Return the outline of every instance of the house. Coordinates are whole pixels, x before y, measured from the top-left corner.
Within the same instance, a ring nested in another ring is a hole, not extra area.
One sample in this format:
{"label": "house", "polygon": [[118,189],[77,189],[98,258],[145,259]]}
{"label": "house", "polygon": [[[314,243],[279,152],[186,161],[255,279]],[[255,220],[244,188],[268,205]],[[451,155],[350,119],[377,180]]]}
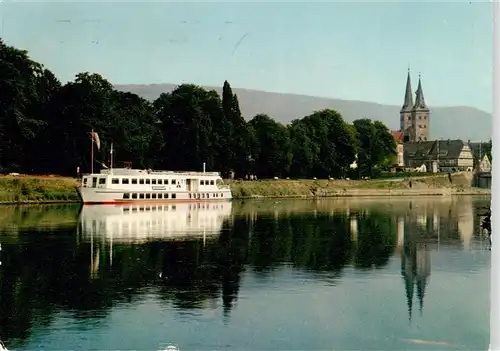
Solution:
{"label": "house", "polygon": [[[404,168],[415,169],[420,167],[424,164],[431,164],[434,160],[431,155],[432,148],[435,142],[436,141],[420,141],[416,142],[404,142]],[[430,166],[426,168],[431,168]]]}
{"label": "house", "polygon": [[392,131],[391,133],[393,137],[396,144],[396,162],[395,166],[400,167],[404,167],[404,142],[403,144],[404,136],[404,132],[402,131]]}
{"label": "house", "polygon": [[491,172],[491,168],[492,166],[491,161],[485,152],[490,148],[489,142],[468,142],[468,143],[473,155],[474,160],[474,164],[473,168],[480,172]]}
{"label": "house", "polygon": [[468,143],[461,140],[439,140],[435,141],[424,141],[404,143],[404,160],[405,168],[416,169],[418,168],[423,169],[425,164],[425,169],[435,171],[447,172],[466,171],[472,171],[474,166],[474,158]]}
{"label": "house", "polygon": [[487,155],[485,154],[480,161],[478,166],[477,169],[480,172],[491,172],[492,168],[492,164]]}

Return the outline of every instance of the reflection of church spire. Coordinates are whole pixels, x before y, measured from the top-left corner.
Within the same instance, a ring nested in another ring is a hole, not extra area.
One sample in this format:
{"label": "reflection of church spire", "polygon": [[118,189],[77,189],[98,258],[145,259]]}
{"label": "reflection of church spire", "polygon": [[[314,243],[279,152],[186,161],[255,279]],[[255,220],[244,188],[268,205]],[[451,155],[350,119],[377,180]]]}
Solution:
{"label": "reflection of church spire", "polygon": [[420,315],[422,315],[424,302],[425,290],[428,283],[428,278],[430,275],[430,251],[426,244],[418,242],[419,233],[415,230],[419,223],[418,218],[409,218],[404,224],[401,229],[405,232],[402,238],[403,244],[401,267],[401,273],[404,280],[406,300],[408,309],[409,321],[411,323],[413,315],[413,299],[416,292],[419,307]]}
{"label": "reflection of church spire", "polygon": [[425,290],[428,282],[428,278],[430,275],[430,252],[427,245],[419,245],[416,251],[416,261],[417,265],[416,270],[417,277],[416,278],[417,290],[417,294],[419,301],[419,306],[420,312],[422,315],[423,307],[423,302],[425,294]]}
{"label": "reflection of church spire", "polygon": [[416,294],[418,299],[420,315],[423,313],[423,306],[425,294],[425,290],[428,283],[428,278],[430,274],[430,253],[426,245],[405,242],[405,247],[404,254],[402,258],[402,264],[401,271],[404,279],[406,296],[410,323],[412,319],[413,300],[415,287],[416,285]]}
{"label": "reflection of church spire", "polygon": [[414,249],[413,245],[405,240],[402,258],[401,273],[403,277],[404,281],[406,297],[409,317],[409,321],[411,324],[412,316],[413,303],[415,280],[415,260]]}
{"label": "reflection of church spire", "polygon": [[405,288],[406,292],[407,304],[409,317],[409,321],[411,324],[412,316],[413,301],[414,291],[414,282],[412,278],[413,277],[406,276],[405,278],[404,276],[405,284]]}
{"label": "reflection of church spire", "polygon": [[420,315],[422,315],[423,311],[423,305],[425,293],[425,289],[427,284],[427,278],[425,277],[419,277],[417,280],[416,284],[417,286],[417,295],[419,302],[419,307]]}

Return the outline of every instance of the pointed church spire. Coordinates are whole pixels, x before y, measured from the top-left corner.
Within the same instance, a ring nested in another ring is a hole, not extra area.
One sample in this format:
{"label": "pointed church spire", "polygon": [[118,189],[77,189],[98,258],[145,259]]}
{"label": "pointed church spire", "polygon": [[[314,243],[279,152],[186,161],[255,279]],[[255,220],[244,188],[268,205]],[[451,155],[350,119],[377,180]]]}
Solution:
{"label": "pointed church spire", "polygon": [[416,93],[416,97],[415,104],[413,107],[413,109],[418,110],[428,110],[428,109],[425,102],[421,81],[421,76],[419,73],[419,78],[418,85]]}
{"label": "pointed church spire", "polygon": [[404,103],[401,109],[401,112],[405,111],[409,111],[412,109],[413,105],[413,95],[411,86],[410,69],[409,67],[408,69],[407,80],[405,94]]}

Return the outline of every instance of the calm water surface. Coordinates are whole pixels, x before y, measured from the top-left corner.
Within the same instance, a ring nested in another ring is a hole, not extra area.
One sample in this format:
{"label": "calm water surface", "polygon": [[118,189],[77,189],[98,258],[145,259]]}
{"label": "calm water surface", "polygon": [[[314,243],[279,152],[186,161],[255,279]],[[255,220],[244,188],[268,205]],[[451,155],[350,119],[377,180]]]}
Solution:
{"label": "calm water surface", "polygon": [[0,337],[10,350],[156,350],[168,344],[177,345],[182,350],[487,350],[489,342],[490,250],[479,229],[479,216],[489,204],[490,198],[438,198],[379,200],[309,200],[253,201],[198,205],[183,204],[159,206],[66,206],[0,207]]}

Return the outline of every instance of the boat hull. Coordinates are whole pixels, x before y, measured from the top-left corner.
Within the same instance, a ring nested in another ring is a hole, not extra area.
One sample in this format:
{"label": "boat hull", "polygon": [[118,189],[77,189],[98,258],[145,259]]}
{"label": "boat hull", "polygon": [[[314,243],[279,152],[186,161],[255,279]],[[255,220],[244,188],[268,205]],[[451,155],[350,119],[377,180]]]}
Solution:
{"label": "boat hull", "polygon": [[[136,198],[138,199],[129,198],[125,199],[123,194],[130,193],[130,190],[121,190],[101,188],[78,187],[77,190],[84,205],[89,205],[93,204],[100,205],[112,204],[114,205],[118,204],[153,203],[167,203],[190,202],[205,202],[226,201],[232,199],[231,191],[227,189],[221,189],[216,192],[209,192],[199,193],[178,191],[169,193],[169,198],[156,199],[150,198]],[[149,195],[158,193],[152,192],[148,192]],[[174,199],[172,194],[176,194]]]}

